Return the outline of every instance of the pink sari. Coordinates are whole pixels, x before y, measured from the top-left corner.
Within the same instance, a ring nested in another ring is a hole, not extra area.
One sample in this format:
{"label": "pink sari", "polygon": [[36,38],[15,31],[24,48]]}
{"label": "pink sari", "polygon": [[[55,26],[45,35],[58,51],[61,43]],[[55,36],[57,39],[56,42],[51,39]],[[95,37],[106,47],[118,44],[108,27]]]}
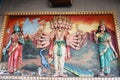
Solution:
{"label": "pink sari", "polygon": [[[12,73],[17,70],[19,64],[22,64],[22,44],[17,43],[18,42],[18,39],[19,37],[15,35],[15,36],[12,37],[12,43],[8,51],[8,54],[9,54],[9,59],[8,59],[8,71],[9,71],[9,73]],[[16,43],[15,45],[14,43]],[[13,44],[14,44],[14,45]]]}

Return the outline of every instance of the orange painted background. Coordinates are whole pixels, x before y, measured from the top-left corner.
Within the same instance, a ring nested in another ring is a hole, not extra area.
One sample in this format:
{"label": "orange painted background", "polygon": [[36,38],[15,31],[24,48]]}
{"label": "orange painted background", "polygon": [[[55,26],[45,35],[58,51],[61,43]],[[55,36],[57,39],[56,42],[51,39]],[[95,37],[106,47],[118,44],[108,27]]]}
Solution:
{"label": "orange painted background", "polygon": [[[86,32],[90,32],[97,29],[98,25],[99,25],[99,21],[102,20],[104,21],[106,25],[110,30],[115,31],[114,19],[112,14],[101,14],[103,15],[99,14],[87,14],[85,15],[66,15],[64,16],[68,16],[71,20],[73,24],[80,25],[79,27],[82,31]],[[13,16],[9,16],[9,17],[6,24],[5,36],[3,42],[4,40],[3,44],[4,42],[4,47],[6,45],[9,39],[10,34],[13,32],[13,26],[16,24],[17,20],[22,28],[22,26],[26,18],[29,18],[30,20],[31,21],[36,18],[40,18],[40,20],[46,19],[44,20],[48,21],[52,20],[54,15],[15,15]]]}

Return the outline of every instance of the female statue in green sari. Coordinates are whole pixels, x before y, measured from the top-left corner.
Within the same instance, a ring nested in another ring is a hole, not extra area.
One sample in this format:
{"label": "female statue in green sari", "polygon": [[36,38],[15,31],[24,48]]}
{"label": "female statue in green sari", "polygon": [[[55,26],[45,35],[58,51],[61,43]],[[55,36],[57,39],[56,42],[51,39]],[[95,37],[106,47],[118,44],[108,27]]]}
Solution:
{"label": "female statue in green sari", "polygon": [[98,29],[95,33],[94,31],[94,40],[98,43],[99,47],[98,51],[100,56],[100,65],[101,71],[100,75],[102,76],[107,75],[108,76],[109,75],[111,71],[110,66],[111,61],[117,58],[118,56],[116,51],[112,44],[111,37],[110,33],[108,32],[106,27],[103,21],[101,21],[98,27]]}

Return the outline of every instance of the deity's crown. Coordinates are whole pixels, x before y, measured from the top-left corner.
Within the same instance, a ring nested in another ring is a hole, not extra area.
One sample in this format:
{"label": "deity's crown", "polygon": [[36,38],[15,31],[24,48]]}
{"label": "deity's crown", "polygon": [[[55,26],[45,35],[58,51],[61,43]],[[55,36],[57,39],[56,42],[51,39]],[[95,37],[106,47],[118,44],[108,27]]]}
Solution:
{"label": "deity's crown", "polygon": [[18,26],[20,26],[19,21],[16,21],[15,25]]}
{"label": "deity's crown", "polygon": [[58,16],[54,16],[53,18],[53,22],[57,22]]}
{"label": "deity's crown", "polygon": [[70,18],[67,17],[66,22],[69,23],[71,22]]}
{"label": "deity's crown", "polygon": [[66,22],[67,18],[66,16],[62,16],[63,23],[64,22]]}
{"label": "deity's crown", "polygon": [[62,16],[60,14],[58,17],[58,22],[61,21],[62,23],[63,19],[62,21]]}
{"label": "deity's crown", "polygon": [[60,15],[56,15],[58,16],[54,16],[52,21],[50,22],[60,22],[58,21],[64,22],[71,23],[71,21],[69,17]]}
{"label": "deity's crown", "polygon": [[101,21],[100,19],[99,24],[101,26],[105,25],[105,23],[102,19]]}

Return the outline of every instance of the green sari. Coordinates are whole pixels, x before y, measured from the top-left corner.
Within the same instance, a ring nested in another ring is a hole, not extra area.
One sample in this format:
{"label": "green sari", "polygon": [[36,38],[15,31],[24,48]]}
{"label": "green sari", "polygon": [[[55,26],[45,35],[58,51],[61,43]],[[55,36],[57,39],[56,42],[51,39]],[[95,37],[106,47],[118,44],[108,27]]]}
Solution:
{"label": "green sari", "polygon": [[[105,74],[109,74],[111,72],[110,65],[111,61],[115,59],[114,53],[108,42],[111,38],[110,34],[108,33],[105,33],[101,34],[98,38],[99,43],[99,47],[100,61],[100,66],[102,70],[102,72],[103,70]],[[102,55],[101,53],[105,50],[105,51]],[[98,32],[98,34],[99,34],[99,33]]]}

